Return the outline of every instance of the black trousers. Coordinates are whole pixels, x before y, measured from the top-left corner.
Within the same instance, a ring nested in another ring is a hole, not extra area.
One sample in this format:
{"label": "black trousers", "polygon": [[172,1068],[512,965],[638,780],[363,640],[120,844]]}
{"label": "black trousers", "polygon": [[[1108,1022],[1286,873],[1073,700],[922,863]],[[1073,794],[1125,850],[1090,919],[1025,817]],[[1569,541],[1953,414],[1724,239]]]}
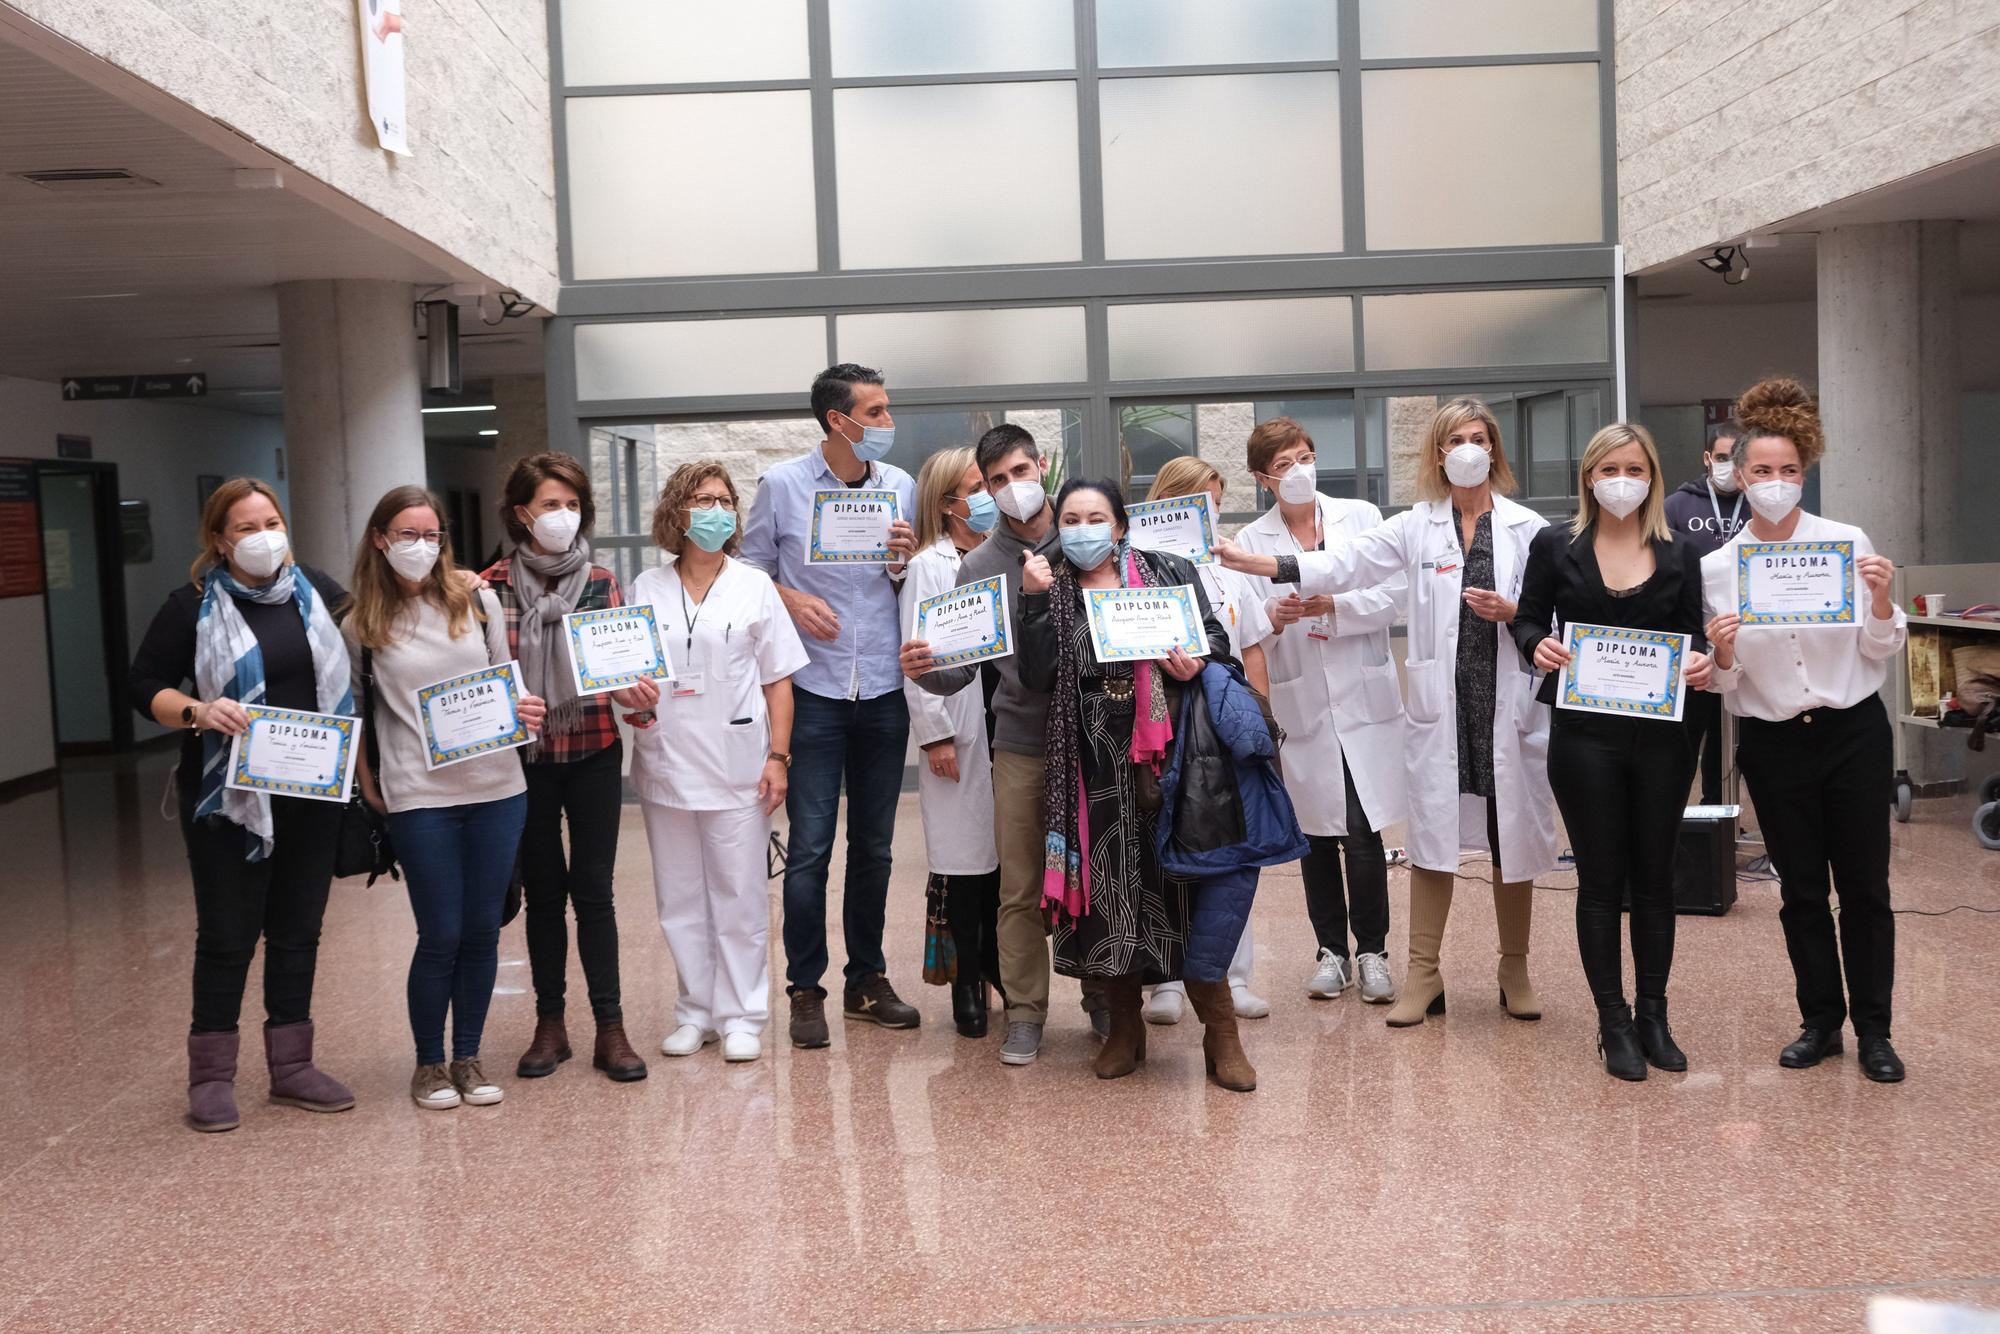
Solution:
{"label": "black trousers", "polygon": [[[526,935],[538,1017],[560,1016],[564,1013],[568,951],[566,907],[574,909],[578,950],[595,1020],[606,1023],[623,1021],[613,883],[622,801],[622,739],[586,758],[570,761],[526,764],[528,807],[521,848]],[[566,857],[563,835],[565,815],[569,834]]]}
{"label": "black trousers", "polygon": [[1719,804],[1722,799],[1722,725],[1723,707],[1721,695],[1708,691],[1689,690],[1686,697],[1684,723],[1691,747],[1698,760],[1701,784],[1701,804]]}
{"label": "black trousers", "polygon": [[1002,990],[997,945],[997,918],[999,902],[1000,872],[996,870],[978,875],[950,875],[941,877],[945,882],[945,909],[956,951],[960,980],[970,977],[983,978]]}
{"label": "black trousers", "polygon": [[[1888,808],[1892,778],[1892,735],[1881,697],[1873,696],[1845,710],[1813,709],[1781,723],[1742,719],[1738,757],[1781,888],[1781,920],[1794,972],[1802,1025],[1836,1031],[1850,1012],[1856,1036],[1890,1036],[1895,932],[1888,875],[1891,849]],[[1839,892],[1838,945],[1829,895]]]}
{"label": "black trousers", "polygon": [[1674,863],[1694,762],[1687,729],[1668,721],[1584,714],[1558,710],[1553,722],[1548,761],[1549,778],[1572,845],[1579,882],[1576,915],[1579,948],[1588,984],[1600,1009],[1625,1004],[1620,933],[1621,906],[1629,886],[1631,944],[1638,997],[1664,1000],[1675,942]]}
{"label": "black trousers", "polygon": [[[1347,959],[1350,918],[1356,953],[1385,954],[1390,918],[1387,869],[1382,838],[1372,827],[1358,795],[1351,772],[1343,756],[1347,834],[1339,837],[1308,835],[1309,853],[1300,861],[1308,913],[1317,945]],[[1342,860],[1346,864],[1346,886],[1342,879]]]}
{"label": "black trousers", "polygon": [[193,784],[182,785],[182,829],[194,887],[197,929],[193,973],[192,1033],[229,1032],[237,1028],[248,972],[261,936],[264,942],[264,1005],[270,1026],[309,1020],[319,940],[333,869],[342,808],[338,803],[272,796],[273,848],[267,859],[245,861],[248,835],[241,826],[216,818],[193,822]]}

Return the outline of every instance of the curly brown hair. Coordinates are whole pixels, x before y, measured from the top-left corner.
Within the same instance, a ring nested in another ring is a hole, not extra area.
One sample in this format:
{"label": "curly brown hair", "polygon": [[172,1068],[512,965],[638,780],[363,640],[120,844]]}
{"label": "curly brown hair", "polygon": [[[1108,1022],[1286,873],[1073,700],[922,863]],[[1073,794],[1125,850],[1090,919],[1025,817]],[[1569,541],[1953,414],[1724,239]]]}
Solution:
{"label": "curly brown hair", "polygon": [[740,545],[743,518],[741,501],[735,484],[725,466],[717,460],[709,459],[683,464],[666,480],[652,519],[651,533],[657,545],[670,554],[679,556],[687,529],[687,508],[697,488],[712,478],[721,478],[738,513],[738,527],[722,548],[724,554],[735,555]]}
{"label": "curly brown hair", "polygon": [[[1817,404],[1802,383],[1793,378],[1770,378],[1759,382],[1743,393],[1734,405],[1733,420],[1742,432],[1741,439],[1746,443],[1758,437],[1779,437],[1790,441],[1798,452],[1801,465],[1808,470],[1816,465],[1825,450],[1824,433]],[[1736,455],[1741,459],[1748,451],[1738,450]]]}

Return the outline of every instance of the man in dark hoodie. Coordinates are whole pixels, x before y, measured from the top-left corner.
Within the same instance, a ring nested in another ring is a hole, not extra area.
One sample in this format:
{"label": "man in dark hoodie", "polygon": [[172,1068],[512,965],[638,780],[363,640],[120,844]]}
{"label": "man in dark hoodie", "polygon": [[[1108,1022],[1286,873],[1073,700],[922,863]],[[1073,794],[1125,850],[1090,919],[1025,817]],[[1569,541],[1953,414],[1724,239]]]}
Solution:
{"label": "man in dark hoodie", "polygon": [[[1735,471],[1734,455],[1741,432],[1727,421],[1710,427],[1703,456],[1704,476],[1684,484],[1668,497],[1664,505],[1667,523],[1678,539],[1690,542],[1700,555],[1707,555],[1727,543],[1749,517]],[[1690,691],[1685,706],[1685,722],[1699,761],[1703,804],[1717,804],[1722,797],[1721,696],[1707,691]]]}

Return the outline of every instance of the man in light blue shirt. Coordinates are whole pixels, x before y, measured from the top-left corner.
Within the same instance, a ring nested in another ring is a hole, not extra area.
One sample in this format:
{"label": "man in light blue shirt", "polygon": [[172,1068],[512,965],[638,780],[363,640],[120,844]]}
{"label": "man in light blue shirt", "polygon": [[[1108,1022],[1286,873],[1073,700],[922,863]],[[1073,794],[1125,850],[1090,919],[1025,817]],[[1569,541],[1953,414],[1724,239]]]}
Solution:
{"label": "man in light blue shirt", "polygon": [[[744,531],[740,558],[768,574],[801,633],[810,663],[792,677],[794,716],[787,812],[790,826],[783,894],[791,1041],[798,1048],[826,1047],[830,1040],[820,982],[828,965],[826,889],[844,778],[848,801],[843,923],[847,954],[843,1009],[846,1016],[892,1028],[917,1028],[920,1014],[896,995],[886,976],[882,944],[894,825],[907,746],[908,717],[898,659],[901,638],[897,590],[913,546],[914,481],[905,471],[880,461],[893,445],[894,425],[880,372],[844,363],[820,373],[811,389],[812,410],[825,435],[820,448],[770,469],[758,487]],[[815,493],[849,488],[895,491],[901,517],[892,527],[893,564],[811,565],[806,555]]]}

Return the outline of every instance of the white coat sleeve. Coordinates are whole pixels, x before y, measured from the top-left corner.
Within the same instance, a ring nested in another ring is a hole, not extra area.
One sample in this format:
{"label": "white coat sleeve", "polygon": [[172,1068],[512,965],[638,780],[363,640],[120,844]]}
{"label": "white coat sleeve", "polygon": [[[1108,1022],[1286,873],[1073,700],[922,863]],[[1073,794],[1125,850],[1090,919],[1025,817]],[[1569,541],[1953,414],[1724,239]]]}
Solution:
{"label": "white coat sleeve", "polygon": [[1325,550],[1299,555],[1300,577],[1299,588],[1302,595],[1338,594],[1382,584],[1399,577],[1407,578],[1408,557],[1404,546],[1409,539],[1408,522],[1413,511],[1407,511],[1350,539],[1328,541]]}
{"label": "white coat sleeve", "polygon": [[[904,641],[913,639],[918,602],[950,590],[953,573],[941,562],[925,559],[914,559],[906,570],[899,594],[900,614]],[[950,739],[956,734],[946,707],[946,698],[930,693],[906,677],[902,685],[908,708],[911,735],[919,747]]]}
{"label": "white coat sleeve", "polygon": [[[1391,628],[1407,596],[1408,578],[1406,570],[1399,570],[1394,576],[1380,583],[1335,596],[1334,636],[1354,636],[1370,634]],[[1375,520],[1369,531],[1373,531],[1382,525],[1380,512],[1370,505]]]}

